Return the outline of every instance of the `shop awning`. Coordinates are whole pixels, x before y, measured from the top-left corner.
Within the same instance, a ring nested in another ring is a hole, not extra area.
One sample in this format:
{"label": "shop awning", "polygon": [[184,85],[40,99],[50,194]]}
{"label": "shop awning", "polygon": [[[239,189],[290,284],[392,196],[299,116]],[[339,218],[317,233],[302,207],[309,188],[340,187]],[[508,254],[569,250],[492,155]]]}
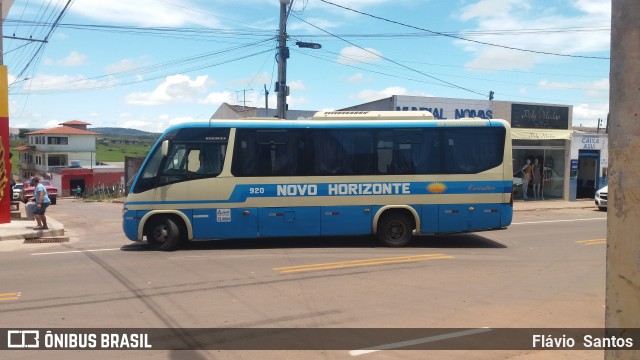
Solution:
{"label": "shop awning", "polygon": [[511,128],[512,139],[519,140],[570,140],[573,130],[555,129],[542,129],[520,128]]}

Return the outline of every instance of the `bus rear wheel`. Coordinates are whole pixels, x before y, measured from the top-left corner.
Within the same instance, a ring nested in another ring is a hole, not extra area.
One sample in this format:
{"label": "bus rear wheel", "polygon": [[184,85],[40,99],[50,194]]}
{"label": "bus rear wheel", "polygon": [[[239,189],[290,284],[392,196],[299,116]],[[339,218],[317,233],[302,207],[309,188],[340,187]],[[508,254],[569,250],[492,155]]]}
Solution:
{"label": "bus rear wheel", "polygon": [[171,251],[176,249],[179,243],[180,235],[179,227],[175,221],[172,218],[163,216],[154,220],[147,234],[147,240],[149,245],[154,249],[164,251]]}
{"label": "bus rear wheel", "polygon": [[410,220],[406,215],[397,212],[395,213],[391,213],[383,216],[379,223],[377,233],[377,237],[380,243],[389,247],[399,247],[406,246],[411,239],[413,232],[412,222]]}

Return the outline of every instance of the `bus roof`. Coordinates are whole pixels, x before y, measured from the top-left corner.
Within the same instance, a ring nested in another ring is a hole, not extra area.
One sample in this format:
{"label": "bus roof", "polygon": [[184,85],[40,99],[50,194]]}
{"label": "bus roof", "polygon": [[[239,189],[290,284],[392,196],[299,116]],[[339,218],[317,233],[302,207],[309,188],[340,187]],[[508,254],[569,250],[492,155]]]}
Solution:
{"label": "bus roof", "polygon": [[220,119],[215,119],[189,122],[177,124],[169,128],[165,132],[183,128],[229,127],[234,128],[268,128],[273,129],[296,128],[386,128],[398,127],[402,128],[421,127],[438,127],[442,128],[451,127],[510,127],[506,121],[497,119],[466,118],[460,119],[434,119],[430,112],[410,111],[381,111],[377,112],[319,112],[310,120],[285,120],[274,118]]}
{"label": "bus roof", "polygon": [[326,111],[322,112],[318,112],[313,116],[313,120],[433,120],[435,119],[432,113],[427,111]]}

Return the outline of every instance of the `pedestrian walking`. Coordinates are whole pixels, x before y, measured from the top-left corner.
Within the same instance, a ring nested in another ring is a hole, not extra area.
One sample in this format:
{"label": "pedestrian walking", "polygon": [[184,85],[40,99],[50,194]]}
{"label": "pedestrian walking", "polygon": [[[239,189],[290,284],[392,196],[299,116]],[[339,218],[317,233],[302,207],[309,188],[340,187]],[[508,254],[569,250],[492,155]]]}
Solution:
{"label": "pedestrian walking", "polygon": [[32,180],[32,184],[35,188],[34,193],[34,199],[36,204],[36,208],[34,210],[34,216],[38,225],[33,230],[44,230],[48,229],[45,213],[47,208],[51,203],[49,198],[45,186],[39,183],[39,178],[35,177]]}

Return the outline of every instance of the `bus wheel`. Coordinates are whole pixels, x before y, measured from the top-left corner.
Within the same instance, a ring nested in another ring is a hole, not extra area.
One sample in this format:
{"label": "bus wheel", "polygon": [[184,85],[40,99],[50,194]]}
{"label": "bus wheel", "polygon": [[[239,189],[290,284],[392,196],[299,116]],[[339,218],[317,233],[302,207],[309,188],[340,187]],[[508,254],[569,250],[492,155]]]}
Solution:
{"label": "bus wheel", "polygon": [[176,249],[179,243],[180,237],[179,227],[174,220],[169,217],[161,217],[154,220],[148,233],[147,234],[147,241],[152,248],[163,251],[171,251]]}
{"label": "bus wheel", "polygon": [[383,245],[391,247],[401,247],[408,244],[412,236],[413,230],[411,221],[407,217],[407,216],[401,213],[395,212],[383,216],[379,223],[377,233],[377,238]]}

